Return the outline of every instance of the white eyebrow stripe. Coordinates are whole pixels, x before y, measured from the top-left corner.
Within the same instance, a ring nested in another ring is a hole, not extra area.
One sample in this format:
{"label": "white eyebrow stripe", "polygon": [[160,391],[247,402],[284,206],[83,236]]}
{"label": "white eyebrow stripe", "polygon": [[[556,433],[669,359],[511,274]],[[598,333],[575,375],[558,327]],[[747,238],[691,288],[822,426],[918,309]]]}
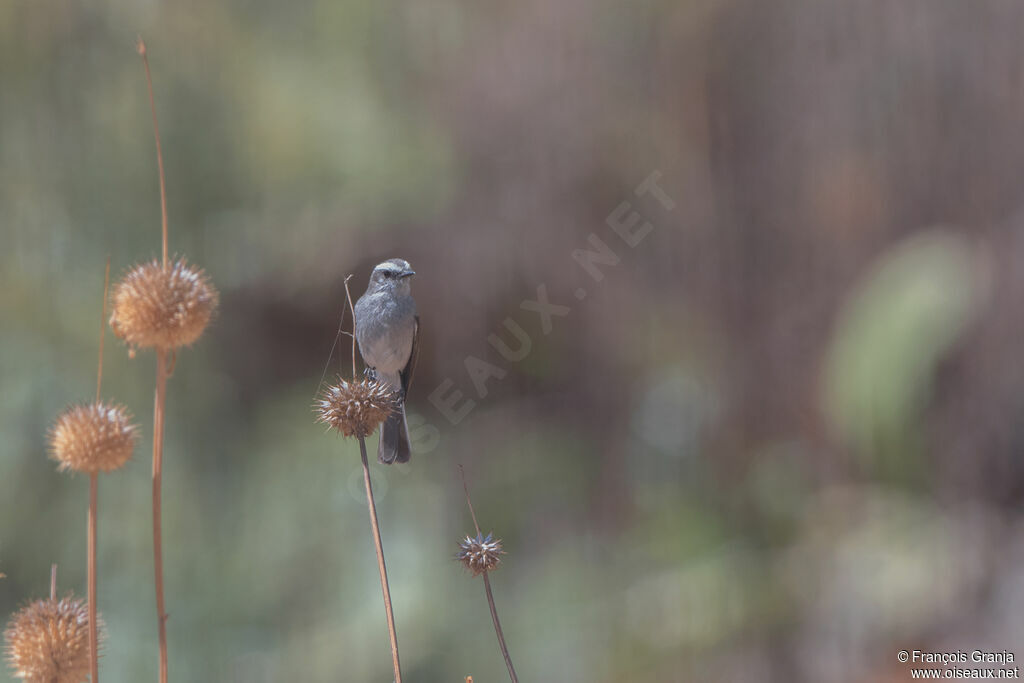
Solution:
{"label": "white eyebrow stripe", "polygon": [[378,271],[386,271],[390,272],[399,273],[403,272],[404,268],[392,263],[388,262],[379,265],[373,270]]}

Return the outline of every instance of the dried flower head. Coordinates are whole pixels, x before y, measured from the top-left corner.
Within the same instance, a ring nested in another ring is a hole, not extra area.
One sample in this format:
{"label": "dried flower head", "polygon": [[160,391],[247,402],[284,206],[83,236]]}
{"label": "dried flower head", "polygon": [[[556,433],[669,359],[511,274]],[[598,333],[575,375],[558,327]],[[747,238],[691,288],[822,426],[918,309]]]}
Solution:
{"label": "dried flower head", "polygon": [[132,417],[128,410],[122,406],[109,403],[95,402],[89,404],[72,406],[59,416],[50,432],[51,457],[60,463],[60,470],[70,469],[86,473],[109,472],[120,468],[130,459],[138,437],[138,426],[132,423]]}
{"label": "dried flower head", "polygon": [[348,437],[366,437],[373,433],[379,426],[395,409],[398,398],[396,393],[385,383],[375,380],[366,379],[356,382],[347,382],[339,377],[339,383],[326,388],[314,406],[318,422],[324,423]]}
{"label": "dried flower head", "polygon": [[455,557],[475,576],[496,569],[500,561],[500,556],[504,554],[500,539],[494,539],[490,533],[485,537],[479,533],[475,538],[468,536],[459,544],[460,550]]}
{"label": "dried flower head", "polygon": [[197,340],[208,324],[218,304],[218,294],[202,269],[190,265],[182,258],[164,267],[156,260],[133,267],[115,286],[113,296],[113,310],[110,321],[114,333],[133,347],[152,347],[164,350],[170,350],[191,344]]}
{"label": "dried flower head", "polygon": [[[90,668],[89,643],[89,619],[87,602],[70,596],[63,599],[39,600],[28,605],[12,617],[5,632],[7,646],[6,655],[15,677],[31,683],[81,683],[89,678]],[[102,640],[102,622],[97,618],[100,636]]]}

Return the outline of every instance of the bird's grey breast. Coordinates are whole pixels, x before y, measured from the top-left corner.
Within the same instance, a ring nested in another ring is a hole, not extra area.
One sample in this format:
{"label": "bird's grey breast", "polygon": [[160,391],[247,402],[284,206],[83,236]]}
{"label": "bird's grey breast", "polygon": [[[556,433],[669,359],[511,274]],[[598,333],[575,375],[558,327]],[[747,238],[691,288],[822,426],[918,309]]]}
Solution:
{"label": "bird's grey breast", "polygon": [[389,383],[406,364],[411,353],[415,323],[416,306],[410,295],[397,296],[387,289],[366,293],[356,304],[356,336],[365,362],[387,376]]}

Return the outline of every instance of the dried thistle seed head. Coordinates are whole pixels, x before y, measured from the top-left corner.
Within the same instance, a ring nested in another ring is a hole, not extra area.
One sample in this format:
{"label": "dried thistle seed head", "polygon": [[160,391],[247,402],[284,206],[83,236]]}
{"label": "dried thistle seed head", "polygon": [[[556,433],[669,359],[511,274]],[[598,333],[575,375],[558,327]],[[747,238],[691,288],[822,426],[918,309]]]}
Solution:
{"label": "dried thistle seed head", "polygon": [[218,304],[218,294],[203,270],[180,259],[164,267],[156,260],[133,267],[114,287],[112,312],[110,323],[115,335],[127,342],[130,347],[151,347],[164,350],[170,350],[191,344],[197,340],[208,324]]}
{"label": "dried thistle seed head", "polygon": [[338,384],[327,387],[314,406],[318,422],[324,423],[348,437],[366,437],[373,433],[388,416],[395,410],[398,400],[397,394],[386,384],[379,381],[366,379],[356,382],[347,382],[340,378]]}
{"label": "dried thistle seed head", "polygon": [[[54,599],[40,600],[29,604],[12,617],[5,632],[7,646],[6,655],[15,677],[31,683],[81,683],[88,680],[90,671],[88,607],[86,601],[69,597],[58,600]],[[103,636],[102,623],[98,618],[100,641]]]}
{"label": "dried thistle seed head", "polygon": [[494,539],[490,533],[485,537],[479,533],[475,538],[468,536],[459,544],[460,550],[455,557],[475,576],[485,572],[494,570],[500,562],[500,556],[504,554],[500,539]]}
{"label": "dried thistle seed head", "polygon": [[72,406],[59,416],[50,432],[50,443],[51,457],[60,463],[59,470],[69,469],[86,473],[109,472],[120,468],[130,459],[138,437],[138,426],[132,423],[132,417],[128,410],[122,406],[109,403],[96,402],[88,404]]}

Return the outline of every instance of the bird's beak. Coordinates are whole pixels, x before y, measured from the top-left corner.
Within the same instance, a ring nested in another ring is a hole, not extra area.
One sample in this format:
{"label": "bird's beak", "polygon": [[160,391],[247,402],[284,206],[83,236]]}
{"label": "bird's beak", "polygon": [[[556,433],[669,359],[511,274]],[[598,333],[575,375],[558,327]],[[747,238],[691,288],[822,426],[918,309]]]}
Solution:
{"label": "bird's beak", "polygon": [[400,278],[404,278],[412,276],[416,274],[415,271],[411,270],[405,270],[400,274]]}

